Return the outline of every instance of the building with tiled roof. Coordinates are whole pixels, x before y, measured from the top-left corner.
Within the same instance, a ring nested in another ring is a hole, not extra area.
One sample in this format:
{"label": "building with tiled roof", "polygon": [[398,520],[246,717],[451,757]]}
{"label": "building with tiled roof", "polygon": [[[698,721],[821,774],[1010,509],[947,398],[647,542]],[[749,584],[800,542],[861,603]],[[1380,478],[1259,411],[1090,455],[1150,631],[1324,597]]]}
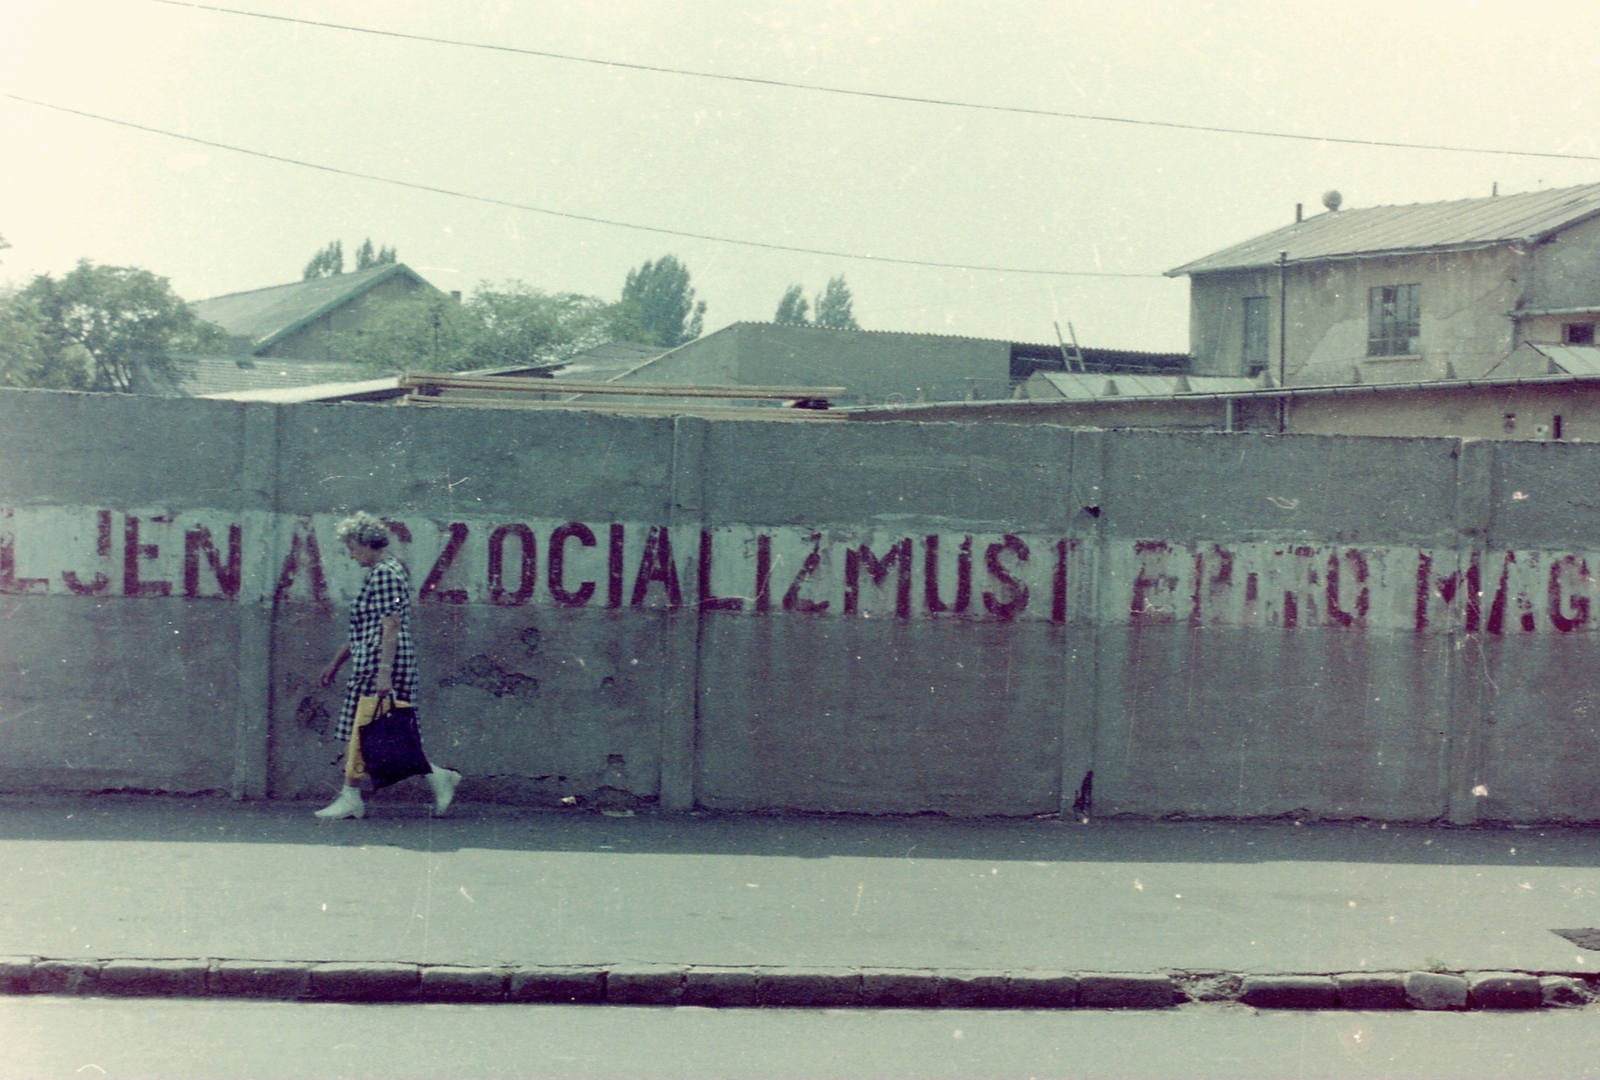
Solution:
{"label": "building with tiled roof", "polygon": [[307,361],[331,361],[337,336],[359,332],[388,307],[420,290],[436,294],[436,289],[404,264],[387,264],[363,270],[216,297],[190,304],[198,317],[221,326],[230,336],[230,351],[243,355]]}

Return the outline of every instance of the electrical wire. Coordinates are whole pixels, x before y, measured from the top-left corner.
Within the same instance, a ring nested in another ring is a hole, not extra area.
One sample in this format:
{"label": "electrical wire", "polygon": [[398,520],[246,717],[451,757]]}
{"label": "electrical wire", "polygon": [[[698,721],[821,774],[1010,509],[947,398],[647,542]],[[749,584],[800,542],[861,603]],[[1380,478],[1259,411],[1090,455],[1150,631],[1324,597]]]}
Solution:
{"label": "electrical wire", "polygon": [[692,70],[403,32],[173,0],[148,0],[153,3],[264,20],[418,42],[482,50],[623,69],[869,99],[1001,113],[1231,135],[1393,149],[1599,162],[1600,155],[1478,147],[1321,135],[1125,117],[983,103],[896,93],[852,89],[762,77]]}
{"label": "electrical wire", "polygon": [[570,212],[333,166],[197,137],[9,93],[0,93],[0,98],[216,149],[336,175],[575,221],[723,244],[876,263],[984,272],[1069,277],[1144,279],[1164,278],[1162,274],[1077,271],[946,262],[872,255],[758,241],[644,224]]}

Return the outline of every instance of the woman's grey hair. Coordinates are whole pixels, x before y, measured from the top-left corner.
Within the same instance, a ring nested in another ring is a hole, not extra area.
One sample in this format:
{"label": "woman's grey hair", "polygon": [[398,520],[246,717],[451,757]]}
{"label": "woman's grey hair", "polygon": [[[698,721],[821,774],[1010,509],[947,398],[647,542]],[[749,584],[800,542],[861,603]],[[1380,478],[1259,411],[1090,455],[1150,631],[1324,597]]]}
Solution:
{"label": "woman's grey hair", "polygon": [[370,548],[381,549],[388,545],[390,537],[389,528],[384,522],[372,514],[363,511],[359,511],[354,514],[339,521],[334,529],[338,539],[347,543],[353,542]]}

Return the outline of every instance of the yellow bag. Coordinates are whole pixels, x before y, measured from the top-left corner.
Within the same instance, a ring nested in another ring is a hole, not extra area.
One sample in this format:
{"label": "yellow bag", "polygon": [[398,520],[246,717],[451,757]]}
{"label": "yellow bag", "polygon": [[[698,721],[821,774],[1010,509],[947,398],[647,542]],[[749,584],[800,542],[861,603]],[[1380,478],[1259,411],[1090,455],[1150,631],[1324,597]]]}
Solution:
{"label": "yellow bag", "polygon": [[[345,766],[346,783],[352,786],[369,776],[362,755],[360,745],[360,729],[370,723],[377,715],[377,707],[381,697],[374,695],[359,698],[351,734],[348,744]],[[406,707],[409,703],[394,700],[393,705],[397,707]]]}

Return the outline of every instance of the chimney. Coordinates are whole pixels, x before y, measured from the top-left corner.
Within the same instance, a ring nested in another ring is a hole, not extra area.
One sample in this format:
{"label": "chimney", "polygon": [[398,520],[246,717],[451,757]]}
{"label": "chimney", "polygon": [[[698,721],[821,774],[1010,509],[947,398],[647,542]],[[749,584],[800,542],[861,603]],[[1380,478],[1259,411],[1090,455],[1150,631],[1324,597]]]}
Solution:
{"label": "chimney", "polygon": [[452,290],[450,293],[451,298],[455,303],[460,304],[462,301],[462,293],[458,290]]}
{"label": "chimney", "polygon": [[1296,203],[1295,208],[1295,223],[1301,223],[1303,219],[1303,203]]}

